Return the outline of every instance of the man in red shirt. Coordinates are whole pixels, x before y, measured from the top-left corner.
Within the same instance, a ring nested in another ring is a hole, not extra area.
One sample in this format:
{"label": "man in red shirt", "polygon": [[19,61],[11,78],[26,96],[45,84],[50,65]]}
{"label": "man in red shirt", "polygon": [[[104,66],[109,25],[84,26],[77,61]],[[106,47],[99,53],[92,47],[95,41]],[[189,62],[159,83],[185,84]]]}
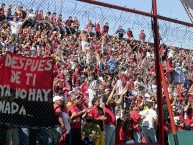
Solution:
{"label": "man in red shirt", "polygon": [[109,96],[104,98],[104,105],[103,109],[104,113],[107,118],[104,122],[105,138],[105,145],[114,145],[115,143],[115,139],[116,123],[116,118],[114,112],[113,112],[115,105],[119,105],[122,104],[123,100],[123,96],[124,96],[128,89],[128,86],[125,87],[122,92],[117,102],[114,98],[113,100],[113,96],[117,87],[117,83],[113,88],[110,94],[110,90],[109,92]]}
{"label": "man in red shirt", "polygon": [[146,37],[146,33],[145,35],[144,30],[141,30],[140,34],[139,35],[139,40],[141,40],[141,42],[144,42]]}
{"label": "man in red shirt", "polygon": [[66,32],[69,36],[72,32],[71,29],[72,31],[71,27],[73,22],[72,17],[73,16],[68,16],[70,17],[66,20],[65,24]]}
{"label": "man in red shirt", "polygon": [[129,28],[128,27],[127,33],[128,39],[131,40],[133,39],[133,33],[131,29]]}
{"label": "man in red shirt", "polygon": [[114,104],[112,100],[112,97],[114,93],[115,89],[115,86],[107,99],[108,100],[104,102],[105,105],[103,109],[106,117],[108,118],[104,121],[105,138],[105,144],[108,145],[114,145],[115,143],[115,139],[116,123],[116,119],[115,115],[113,111],[114,110],[113,105]]}
{"label": "man in red shirt", "polygon": [[57,23],[55,22],[57,22],[56,17],[56,13],[54,12],[51,17],[51,23],[55,29]]}
{"label": "man in red shirt", "polygon": [[80,96],[72,96],[71,99],[72,105],[67,108],[67,111],[69,115],[72,120],[71,121],[71,133],[70,131],[71,139],[71,145],[80,145],[81,141],[81,117],[84,117],[88,111],[87,109],[83,109],[82,111],[79,111],[78,107],[77,107],[80,102]]}
{"label": "man in red shirt", "polygon": [[44,20],[43,10],[40,10],[39,14],[38,15],[38,20],[42,21],[43,20]]}
{"label": "man in red shirt", "polygon": [[80,86],[80,75],[78,67],[74,69],[76,70],[75,71],[72,75],[72,85],[76,91],[76,88]]}
{"label": "man in red shirt", "polygon": [[100,145],[104,145],[105,141],[104,143],[104,137],[102,136],[104,136],[103,121],[107,119],[107,117],[105,117],[103,111],[102,114],[100,108],[99,110],[100,106],[100,98],[93,98],[92,103],[92,105],[90,109],[89,115],[94,119],[96,124],[100,126],[101,132],[99,140],[100,144]]}
{"label": "man in red shirt", "polygon": [[186,130],[191,130],[189,129],[193,130],[193,101],[191,100],[192,101],[188,101],[187,106],[185,106],[184,110],[186,113],[186,117],[184,121],[184,125]]}
{"label": "man in red shirt", "polygon": [[90,19],[89,21],[86,25],[86,29],[88,32],[88,33],[92,32],[92,27],[93,29],[94,25]]}
{"label": "man in red shirt", "polygon": [[100,105],[100,98],[93,98],[92,103],[92,105],[90,109],[90,113],[89,113],[92,118],[95,119],[95,123],[99,125],[100,127],[100,124],[101,126],[100,121],[104,121],[106,118],[103,114],[102,116],[99,109]]}
{"label": "man in red shirt", "polygon": [[100,25],[101,21],[98,21],[95,25],[96,38],[99,39],[101,33],[100,30]]}
{"label": "man in red shirt", "polygon": [[57,145],[59,142],[59,140],[62,134],[62,131],[65,127],[64,121],[62,117],[62,111],[61,106],[63,102],[63,98],[60,96],[54,96],[53,99],[53,103],[54,103],[53,105],[55,113],[58,119],[58,122],[60,126],[56,128],[53,129],[52,132],[53,130],[54,141],[54,145]]}
{"label": "man in red shirt", "polygon": [[6,18],[5,17],[4,11],[5,5],[3,2],[0,9],[0,21],[2,21]]}
{"label": "man in red shirt", "polygon": [[139,127],[140,121],[140,116],[138,112],[139,109],[137,104],[132,104],[131,109],[132,107],[132,111],[130,113],[130,118],[133,124],[132,124],[134,132],[134,139],[135,143],[141,143],[141,138],[142,138],[140,130],[140,125]]}
{"label": "man in red shirt", "polygon": [[167,79],[171,84],[172,80],[172,76],[174,71],[172,67],[172,62],[171,58],[167,58],[169,59],[166,59],[166,63],[165,66],[166,64],[166,69]]}
{"label": "man in red shirt", "polygon": [[108,35],[109,27],[109,23],[107,21],[103,27],[102,32],[103,34],[107,33]]}

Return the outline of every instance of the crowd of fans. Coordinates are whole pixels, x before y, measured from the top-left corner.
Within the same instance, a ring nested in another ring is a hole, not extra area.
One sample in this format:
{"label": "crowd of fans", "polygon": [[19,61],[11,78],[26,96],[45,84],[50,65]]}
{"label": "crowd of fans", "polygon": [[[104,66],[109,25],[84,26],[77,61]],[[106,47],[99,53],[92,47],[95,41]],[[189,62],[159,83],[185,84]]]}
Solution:
{"label": "crowd of fans", "polygon": [[[157,97],[156,95],[157,89],[155,67],[154,47],[147,42],[144,30],[141,31],[138,37],[134,37],[131,29],[124,30],[120,25],[114,35],[108,36],[109,26],[108,22],[101,26],[102,19],[95,23],[89,20],[86,26],[82,26],[77,17],[70,17],[64,21],[61,14],[47,12],[45,15],[42,10],[33,12],[33,9],[25,10],[20,5],[16,10],[12,10],[12,5],[6,6],[8,7],[5,11],[5,4],[2,4],[0,10],[0,55],[4,55],[8,51],[30,57],[53,57],[55,61],[54,69],[53,96],[53,107],[57,115],[60,126],[56,128],[40,130],[44,133],[39,139],[39,142],[46,145],[51,144],[81,145],[79,144],[105,145],[141,143],[156,143],[158,140],[157,131],[158,133]],[[193,92],[192,81],[193,77],[192,73],[193,69],[192,61],[193,51],[173,47],[160,44],[160,60],[163,65],[167,81],[171,104],[173,111],[175,124],[178,131],[193,129],[193,120],[192,116],[193,104],[192,100]],[[29,138],[31,133],[28,128],[11,128],[7,130],[6,144],[21,145],[33,144],[36,139],[30,140]],[[171,130],[169,117],[163,92],[163,100],[165,131]],[[124,35],[127,35],[127,39],[123,39]],[[80,30],[80,26],[85,28]]]}

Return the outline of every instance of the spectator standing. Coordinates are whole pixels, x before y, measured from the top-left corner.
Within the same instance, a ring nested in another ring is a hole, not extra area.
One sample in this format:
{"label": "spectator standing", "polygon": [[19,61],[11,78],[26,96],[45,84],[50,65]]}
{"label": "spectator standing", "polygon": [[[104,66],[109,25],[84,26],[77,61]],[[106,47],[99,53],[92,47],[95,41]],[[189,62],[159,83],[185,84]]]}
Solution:
{"label": "spectator standing", "polygon": [[131,29],[129,27],[127,30],[127,35],[129,40],[133,40],[133,33]]}
{"label": "spectator standing", "polygon": [[94,26],[94,25],[90,19],[89,21],[86,25],[86,29],[89,34],[91,33]]}
{"label": "spectator standing", "polygon": [[71,27],[73,22],[72,17],[73,16],[68,16],[70,17],[66,20],[65,25],[67,35],[73,34],[72,33],[72,31]]}
{"label": "spectator standing", "polygon": [[5,7],[5,3],[3,3],[1,4],[0,13],[0,22],[4,20],[5,18],[5,13],[4,9]]}
{"label": "spectator standing", "polygon": [[74,17],[74,19],[72,23],[72,27],[74,30],[74,32],[77,32],[79,30],[80,24],[79,19],[78,21],[77,17]]}
{"label": "spectator standing", "polygon": [[146,34],[145,35],[144,30],[141,30],[140,34],[139,35],[139,39],[141,42],[145,42]]}
{"label": "spectator standing", "polygon": [[72,75],[72,86],[76,94],[77,88],[78,87],[80,87],[80,77],[81,75],[77,66],[75,69],[75,71]]}
{"label": "spectator standing", "polygon": [[53,104],[56,116],[57,116],[59,125],[56,129],[55,127],[52,131],[53,133],[53,141],[54,145],[58,145],[59,141],[64,129],[65,129],[65,125],[62,115],[62,108],[63,98],[60,96],[54,96],[53,99],[54,104]]}
{"label": "spectator standing", "polygon": [[51,19],[51,23],[54,29],[55,27],[56,29],[57,22],[56,17],[56,13],[54,13],[56,12],[52,13]]}
{"label": "spectator standing", "polygon": [[23,7],[22,6],[18,6],[18,8],[15,12],[15,14],[14,14],[17,19],[17,20],[21,21],[23,18]]}
{"label": "spectator standing", "polygon": [[88,115],[85,121],[85,123],[82,128],[83,144],[81,145],[102,145],[99,143],[97,143],[97,141],[100,136],[100,129],[99,125],[98,125],[94,123],[92,118],[89,116]]}
{"label": "spectator standing", "polygon": [[110,58],[107,62],[108,64],[108,68],[111,74],[112,73],[113,73],[115,69],[114,59],[113,56],[110,56]]}
{"label": "spectator standing", "polygon": [[81,40],[81,45],[83,53],[85,50],[86,52],[86,50],[88,46],[88,36],[84,30],[81,30],[80,36],[79,36]]}
{"label": "spectator standing", "polygon": [[172,65],[172,58],[168,58],[167,60],[166,58],[166,65],[165,63],[166,67],[166,71],[167,79],[169,83],[172,83],[173,79],[174,68],[173,70]]}
{"label": "spectator standing", "polygon": [[12,5],[8,5],[10,6],[8,7],[6,16],[8,20],[12,20],[14,16],[12,13]]}
{"label": "spectator standing", "polygon": [[115,143],[115,133],[116,129],[115,124],[116,126],[116,120],[114,112],[113,114],[114,107],[113,109],[112,98],[115,90],[115,86],[110,94],[110,90],[108,90],[109,98],[108,96],[107,101],[104,102],[105,106],[104,104],[104,110],[103,108],[105,115],[106,117],[107,115],[107,118],[104,123],[105,135],[105,145],[114,145]]}
{"label": "spectator standing", "polygon": [[81,118],[85,117],[86,113],[88,113],[88,109],[84,109],[80,111],[78,108],[78,104],[80,103],[80,96],[77,96],[75,95],[71,97],[72,106],[71,104],[67,109],[67,111],[71,119],[72,120],[70,124],[71,126],[71,130],[70,134],[71,138],[71,145],[80,145],[81,141]]}
{"label": "spectator standing", "polygon": [[37,16],[33,13],[33,9],[30,9],[28,14],[27,15],[29,23],[30,21],[30,26],[34,26],[35,24],[35,16]]}
{"label": "spectator standing", "polygon": [[153,108],[153,102],[149,102],[147,105],[148,109],[146,110],[140,111],[139,114],[141,115],[142,121],[142,133],[145,138],[146,143],[157,143],[156,131],[154,127],[154,123],[157,122],[157,114],[155,110]]}
{"label": "spectator standing", "polygon": [[103,125],[103,121],[107,119],[107,117],[105,117],[103,111],[101,114],[100,103],[100,99],[96,97],[94,99],[93,97],[92,104],[92,105],[90,109],[89,116],[90,116],[94,119],[94,123],[100,126],[100,139],[99,137],[97,141],[96,139],[96,144],[99,145],[104,145],[105,141],[104,140],[104,132]]}
{"label": "spectator standing", "polygon": [[122,30],[122,26],[119,26],[117,32],[116,30],[116,34],[117,34],[119,38],[123,38],[123,37],[126,32],[123,28]]}
{"label": "spectator standing", "polygon": [[45,20],[48,24],[49,23],[51,22],[51,12],[50,11],[46,13]]}
{"label": "spectator standing", "polygon": [[184,110],[186,113],[185,119],[184,122],[184,126],[186,130],[193,130],[193,102],[190,98],[187,104],[184,109]]}
{"label": "spectator standing", "polygon": [[141,138],[142,138],[140,126],[140,116],[138,111],[139,109],[137,104],[132,104],[131,107],[132,111],[130,113],[130,118],[132,122],[134,133],[133,132],[134,138],[135,143],[141,143]]}
{"label": "spectator standing", "polygon": [[174,82],[177,83],[182,83],[183,69],[180,63],[181,62],[177,62],[175,65],[174,72]]}
{"label": "spectator standing", "polygon": [[101,30],[100,26],[101,20],[99,21],[95,24],[95,30],[96,38],[99,39],[100,39],[101,32],[100,28]]}
{"label": "spectator standing", "polygon": [[60,30],[63,29],[63,23],[62,14],[59,14],[57,21],[57,24]]}
{"label": "spectator standing", "polygon": [[101,51],[102,55],[104,53],[106,53],[107,49],[108,41],[108,37],[107,33],[103,33],[100,39],[101,43]]}
{"label": "spectator standing", "polygon": [[38,20],[40,21],[44,20],[43,10],[40,10],[38,16]]}
{"label": "spectator standing", "polygon": [[115,139],[116,125],[115,127],[116,123],[116,119],[115,114],[113,110],[115,110],[115,105],[119,105],[122,104],[123,99],[123,95],[126,93],[128,88],[126,87],[124,88],[122,93],[117,101],[114,98],[113,100],[113,96],[115,92],[117,85],[115,85],[112,90],[111,93],[109,89],[106,91],[108,91],[107,95],[109,96],[107,97],[105,97],[104,100],[104,108],[103,106],[104,113],[107,118],[104,122],[105,138],[105,145],[114,145],[115,143]]}
{"label": "spectator standing", "polygon": [[22,22],[17,21],[17,18],[15,17],[14,16],[13,21],[8,21],[8,22],[11,27],[12,36],[12,40],[14,43],[15,45],[19,40],[19,31],[22,26],[22,24],[28,19],[26,19]]}
{"label": "spectator standing", "polygon": [[103,27],[102,32],[103,35],[104,33],[108,34],[109,28],[109,23],[107,21]]}
{"label": "spectator standing", "polygon": [[70,132],[71,128],[70,123],[71,119],[67,111],[67,106],[66,105],[62,105],[62,117],[64,121],[66,132],[65,131],[66,135],[65,141],[66,145],[71,145],[71,139]]}

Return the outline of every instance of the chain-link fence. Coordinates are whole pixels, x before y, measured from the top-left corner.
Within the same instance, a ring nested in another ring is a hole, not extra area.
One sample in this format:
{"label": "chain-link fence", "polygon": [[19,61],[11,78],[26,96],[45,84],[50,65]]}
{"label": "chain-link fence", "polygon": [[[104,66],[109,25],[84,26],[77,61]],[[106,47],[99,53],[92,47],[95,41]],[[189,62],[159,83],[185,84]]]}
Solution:
{"label": "chain-link fence", "polygon": [[[79,145],[84,144],[91,145],[108,145],[132,143],[156,143],[159,139],[158,131],[157,98],[156,93],[157,89],[154,57],[154,39],[152,29],[153,25],[151,17],[106,7],[73,0],[7,0],[1,1],[2,5],[0,11],[0,36],[0,70],[0,145],[34,145],[38,144],[45,145]],[[188,129],[186,122],[181,120],[187,112],[186,104],[191,104],[192,67],[192,63],[193,33],[193,28],[184,25],[163,20],[158,20],[159,26],[160,55],[167,79],[168,86],[172,104],[174,108],[175,123],[177,128]],[[152,9],[151,1],[131,0],[127,2],[114,0],[107,3],[150,13]],[[185,20],[186,14],[180,3],[173,6],[180,7],[184,14],[176,16],[173,12],[172,5],[168,7],[168,3],[158,2],[158,13],[163,16],[184,21],[189,22],[188,18]],[[164,120],[168,128],[169,121],[167,107],[164,102]],[[147,134],[150,130],[151,135]]]}
{"label": "chain-link fence", "polygon": [[[106,22],[110,22],[110,35],[114,34],[120,24],[126,31],[128,27],[129,28],[134,31],[134,35],[135,39],[138,39],[138,35],[140,32],[140,30],[145,30],[147,36],[146,38],[148,42],[153,42],[152,30],[151,22],[150,18],[135,14],[127,12],[104,7],[96,5],[93,5],[73,0],[72,1],[68,0],[54,1],[39,1],[35,0],[29,1],[17,1],[9,0],[4,3],[10,4],[8,3],[13,3],[13,9],[17,8],[18,4],[19,5],[23,6],[25,10],[32,8],[35,10],[43,10],[44,14],[49,11],[51,12],[56,12],[57,16],[61,13],[63,13],[62,20],[67,20],[69,16],[76,16],[81,23],[80,28],[85,28],[88,20],[92,20],[93,23],[95,23],[101,19],[102,19],[101,25],[103,26]],[[192,48],[192,31],[191,27],[188,27],[170,22],[160,20],[159,22],[160,30],[160,34],[162,37],[165,44],[190,49]],[[175,19],[183,21],[189,21],[185,11],[182,6],[180,2],[179,2],[173,6],[168,4],[168,2],[164,2],[160,3],[158,1],[158,14]],[[131,1],[127,3],[121,1],[119,6],[123,6],[127,8],[131,8],[147,12],[151,12],[151,1],[142,2],[140,5],[139,6],[138,1]],[[175,12],[175,6],[180,8],[182,14],[178,16]],[[115,0],[112,4],[117,2]]]}

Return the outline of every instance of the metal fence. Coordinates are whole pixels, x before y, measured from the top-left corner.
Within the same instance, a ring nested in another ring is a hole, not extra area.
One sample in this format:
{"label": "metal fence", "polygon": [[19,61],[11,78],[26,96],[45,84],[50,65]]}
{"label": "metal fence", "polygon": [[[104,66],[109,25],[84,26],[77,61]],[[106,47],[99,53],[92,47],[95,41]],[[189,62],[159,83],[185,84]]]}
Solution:
{"label": "metal fence", "polygon": [[[19,5],[23,6],[25,10],[31,8],[35,10],[43,10],[44,14],[48,11],[52,12],[56,12],[57,16],[61,13],[63,13],[63,20],[67,20],[68,16],[76,16],[81,23],[80,28],[84,29],[88,21],[88,20],[92,20],[93,23],[95,23],[101,19],[102,19],[101,25],[103,25],[107,22],[111,23],[110,24],[110,34],[114,34],[120,24],[126,30],[129,28],[134,31],[134,37],[138,40],[138,35],[141,30],[145,30],[147,36],[146,41],[153,42],[152,28],[151,23],[151,19],[144,16],[126,12],[125,11],[117,10],[96,5],[89,4],[73,0],[61,0],[50,1],[44,0],[40,1],[36,0],[28,1],[12,0],[8,0],[4,2],[8,4],[13,3],[13,9]],[[186,26],[161,20],[159,22],[159,28],[163,43],[171,46],[172,45],[177,47],[181,47],[189,49],[192,49],[192,35],[193,35],[191,27],[186,27]],[[184,8],[183,10],[180,2],[177,2],[178,6],[180,9],[182,14],[178,16],[176,14],[174,11],[175,7],[169,6],[167,2],[163,2],[160,5],[158,1],[158,11],[159,15],[179,20],[186,21],[190,21],[186,14]],[[140,10],[147,12],[151,12],[151,1],[142,2],[143,8],[135,1],[135,2],[131,0],[129,3],[120,2],[120,5],[127,8],[132,8]],[[115,0],[112,4],[117,2]]]}
{"label": "metal fence", "polygon": [[[4,73],[0,72],[0,117],[0,145],[33,145],[37,144],[44,145],[79,145],[84,144],[107,145],[132,143],[144,143],[149,141],[142,134],[141,129],[145,127],[139,118],[144,115],[143,112],[137,114],[136,120],[132,120],[131,111],[136,109],[145,110],[149,107],[156,108],[156,93],[154,53],[153,44],[154,39],[153,32],[152,19],[146,16],[106,7],[73,0],[7,0],[0,2],[5,4],[4,11],[0,10],[1,16],[1,38],[0,51],[1,57],[0,68]],[[184,25],[163,20],[159,20],[160,50],[161,60],[166,68],[165,63],[168,58],[173,58],[174,54],[169,57],[169,50],[176,51],[177,56],[173,62],[183,64],[189,61],[191,58],[186,56],[193,53],[189,49],[193,49],[193,28]],[[179,75],[175,75],[167,76],[169,85],[183,84],[184,89],[190,90],[192,76],[189,67],[185,66],[186,72]],[[121,1],[109,1],[110,3],[128,8],[150,12],[152,11],[151,2],[141,2],[142,8],[138,2],[130,0],[131,4]],[[14,12],[17,12],[17,19],[22,21],[27,17],[26,21],[16,35],[9,26],[14,18]],[[158,130],[158,122],[156,122],[154,135],[150,140],[155,143],[159,139]],[[15,61],[20,60],[20,64],[25,64],[22,71],[18,73],[19,67],[14,68],[14,66],[19,64],[13,60],[9,63],[14,56]],[[166,14],[162,9],[160,13],[169,17],[173,18],[172,12]],[[167,109],[164,108],[164,120],[168,122]],[[108,104],[112,101],[114,101],[111,109],[104,108]],[[32,65],[33,69],[37,68],[37,72],[32,70],[28,72],[27,68]],[[54,14],[56,14],[56,22],[61,15],[60,23],[55,23]],[[18,105],[20,108],[16,115],[13,114]],[[18,85],[19,78],[26,83]],[[70,18],[70,15],[72,19],[69,27],[67,22]],[[54,57],[54,62],[46,58],[48,57]],[[179,48],[188,49],[185,53]],[[52,73],[47,69],[52,66]],[[20,78],[20,73],[27,78]],[[73,28],[71,22],[76,22]],[[21,7],[21,16],[18,11]],[[108,28],[103,27],[108,23]],[[34,99],[33,96],[34,87],[36,89],[34,93]],[[4,12],[6,18],[2,17]],[[184,59],[179,60],[182,55]],[[62,109],[56,107],[61,105]],[[42,15],[45,19],[40,19]],[[8,87],[13,85],[13,89]],[[110,115],[111,122],[108,121]],[[118,31],[121,26],[121,32]],[[9,51],[14,53],[5,53]],[[23,58],[18,54],[25,56]],[[27,92],[21,88],[27,89]],[[95,124],[92,118],[95,118]],[[74,21],[75,17],[78,21]],[[100,104],[96,103],[100,100]]]}

